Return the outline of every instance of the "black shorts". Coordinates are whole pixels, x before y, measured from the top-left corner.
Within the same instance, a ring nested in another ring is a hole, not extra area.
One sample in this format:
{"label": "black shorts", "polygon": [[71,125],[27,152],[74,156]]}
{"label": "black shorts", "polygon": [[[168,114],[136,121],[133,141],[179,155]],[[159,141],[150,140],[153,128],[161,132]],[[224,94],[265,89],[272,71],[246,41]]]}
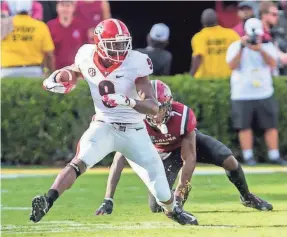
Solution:
{"label": "black shorts", "polygon": [[247,129],[251,128],[254,120],[256,120],[257,124],[258,124],[259,128],[264,129],[276,128],[278,121],[278,105],[276,100],[272,97],[266,99],[256,100],[234,100],[231,102],[232,106],[232,115],[233,127],[236,129]]}
{"label": "black shorts", "polygon": [[[202,163],[211,164],[222,167],[223,162],[230,156],[233,155],[232,151],[225,145],[219,141],[212,137],[204,134],[199,131],[200,130],[195,130],[196,134],[196,151],[197,163]],[[182,168],[181,149],[179,148],[172,152],[171,152],[169,156],[163,162],[165,169],[167,174],[172,171]],[[163,157],[161,153],[161,157]]]}
{"label": "black shorts", "polygon": [[[222,167],[223,162],[229,157],[233,154],[231,150],[222,143],[214,138],[210,136],[204,134],[196,130],[196,150],[197,162],[200,163],[213,164]],[[164,159],[163,162],[168,182],[171,190],[180,170],[183,164],[181,157],[181,149],[179,148],[169,154],[160,154],[162,158],[168,156],[168,158]],[[154,197],[150,193],[149,198],[149,202],[150,208],[153,212],[157,212],[161,209],[157,204]]]}

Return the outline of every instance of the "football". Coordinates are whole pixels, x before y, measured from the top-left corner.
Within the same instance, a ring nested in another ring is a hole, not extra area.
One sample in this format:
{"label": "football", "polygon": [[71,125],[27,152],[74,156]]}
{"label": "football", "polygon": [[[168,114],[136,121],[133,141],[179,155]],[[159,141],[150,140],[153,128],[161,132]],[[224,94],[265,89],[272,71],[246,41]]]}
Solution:
{"label": "football", "polygon": [[76,85],[77,83],[77,76],[76,72],[73,71],[68,69],[62,69],[56,76],[56,81],[59,83],[65,83],[63,84],[67,83],[71,85]]}

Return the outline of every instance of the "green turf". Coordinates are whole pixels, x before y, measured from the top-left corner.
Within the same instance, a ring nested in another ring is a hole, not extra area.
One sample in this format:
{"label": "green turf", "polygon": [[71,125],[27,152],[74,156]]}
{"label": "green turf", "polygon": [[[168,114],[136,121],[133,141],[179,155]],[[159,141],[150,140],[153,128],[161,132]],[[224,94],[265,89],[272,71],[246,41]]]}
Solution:
{"label": "green turf", "polygon": [[103,198],[106,183],[107,175],[86,174],[79,178],[74,186],[62,196],[58,200],[48,214],[40,223],[34,224],[29,221],[29,209],[32,197],[47,191],[56,176],[30,177],[11,179],[2,179],[2,236],[12,237],[23,236],[40,237],[44,236],[61,237],[127,237],[131,236],[142,237],[154,237],[158,236],[171,237],[180,237],[191,236],[200,237],[204,236],[209,237],[242,237],[246,236],[259,237],[275,236],[280,237],[287,236],[287,175],[283,173],[274,174],[253,174],[247,175],[250,188],[255,193],[271,202],[275,209],[271,212],[260,212],[256,210],[244,207],[239,202],[239,196],[237,191],[224,175],[216,175],[194,176],[191,196],[184,208],[193,213],[199,220],[199,226],[181,226],[168,219],[162,214],[153,214],[149,211],[147,203],[147,190],[135,174],[123,174],[115,198],[115,206],[113,214],[109,216],[93,216],[94,211],[100,204]]}

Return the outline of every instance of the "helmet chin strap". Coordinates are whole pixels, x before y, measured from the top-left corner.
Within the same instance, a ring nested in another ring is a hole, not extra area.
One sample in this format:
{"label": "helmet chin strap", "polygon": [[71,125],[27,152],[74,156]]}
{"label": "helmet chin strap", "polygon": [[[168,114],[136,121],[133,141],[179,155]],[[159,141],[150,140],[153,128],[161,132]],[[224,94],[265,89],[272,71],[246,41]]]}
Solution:
{"label": "helmet chin strap", "polygon": [[168,133],[168,129],[166,125],[167,124],[160,124],[162,125],[158,125],[157,127],[161,132],[163,134],[167,134]]}

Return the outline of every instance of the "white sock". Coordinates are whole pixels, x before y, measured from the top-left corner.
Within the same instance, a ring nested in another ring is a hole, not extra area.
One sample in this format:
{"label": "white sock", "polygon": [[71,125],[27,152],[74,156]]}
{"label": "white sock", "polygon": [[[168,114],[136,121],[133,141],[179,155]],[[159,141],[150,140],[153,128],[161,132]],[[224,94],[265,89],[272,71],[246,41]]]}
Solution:
{"label": "white sock", "polygon": [[245,149],[247,150],[242,150],[244,160],[246,161],[252,158],[253,158],[254,153],[253,155],[253,149]]}
{"label": "white sock", "polygon": [[278,149],[273,149],[268,151],[268,156],[270,160],[276,160],[280,158],[280,154]]}
{"label": "white sock", "polygon": [[175,206],[175,198],[172,203],[168,204],[165,204],[159,201],[158,202],[158,203],[164,210],[168,212],[172,212]]}

